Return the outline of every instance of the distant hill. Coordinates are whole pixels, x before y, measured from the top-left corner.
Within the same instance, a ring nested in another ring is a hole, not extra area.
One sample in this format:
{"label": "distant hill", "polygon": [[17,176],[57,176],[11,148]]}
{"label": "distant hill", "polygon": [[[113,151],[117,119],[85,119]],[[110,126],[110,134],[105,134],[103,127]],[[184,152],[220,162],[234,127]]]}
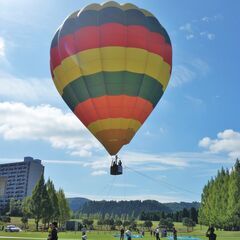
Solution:
{"label": "distant hill", "polygon": [[157,201],[153,200],[148,200],[142,201],[138,200],[132,201],[94,201],[84,198],[68,198],[69,204],[72,211],[79,211],[83,213],[89,214],[93,214],[97,213],[106,214],[106,213],[115,215],[128,214],[136,216],[139,216],[142,211],[146,212],[163,212],[167,213],[179,211],[185,208],[189,209],[192,207],[199,208],[200,203],[196,202],[189,203],[185,202],[175,203],[177,202],[171,203],[161,203]]}
{"label": "distant hill", "polygon": [[81,213],[92,214],[99,213],[104,214],[108,213],[109,214],[117,215],[128,214],[131,216],[139,216],[142,211],[149,212],[157,211],[161,212],[163,211],[167,213],[171,213],[171,209],[159,202],[154,200],[146,200],[144,201],[137,200],[133,201],[89,201],[84,204],[80,209]]}
{"label": "distant hill", "polygon": [[171,209],[172,212],[180,211],[184,209],[184,208],[189,209],[193,207],[197,209],[199,209],[200,205],[200,203],[198,202],[191,202],[193,203],[187,202],[182,202],[178,203],[176,202],[172,202],[170,203],[164,203],[164,205]]}
{"label": "distant hill", "polygon": [[86,202],[90,201],[91,200],[84,198],[80,197],[77,197],[73,198],[69,198],[67,199],[71,210],[74,211],[74,212],[79,210]]}

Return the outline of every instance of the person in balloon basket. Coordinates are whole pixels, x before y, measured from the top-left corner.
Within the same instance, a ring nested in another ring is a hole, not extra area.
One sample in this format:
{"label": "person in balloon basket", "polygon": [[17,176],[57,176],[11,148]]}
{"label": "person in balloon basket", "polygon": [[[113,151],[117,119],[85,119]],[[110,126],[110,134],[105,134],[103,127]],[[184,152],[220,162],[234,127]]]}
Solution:
{"label": "person in balloon basket", "polygon": [[128,228],[125,233],[127,238],[127,240],[131,240],[131,232]]}
{"label": "person in balloon basket", "polygon": [[57,223],[58,222],[53,222],[50,226],[51,229],[49,235],[48,236],[48,240],[58,240],[57,224]]}
{"label": "person in balloon basket", "polygon": [[217,239],[217,235],[213,232],[215,231],[214,228],[215,227],[209,227],[206,233],[206,237],[210,238],[208,239],[211,240],[216,240]]}

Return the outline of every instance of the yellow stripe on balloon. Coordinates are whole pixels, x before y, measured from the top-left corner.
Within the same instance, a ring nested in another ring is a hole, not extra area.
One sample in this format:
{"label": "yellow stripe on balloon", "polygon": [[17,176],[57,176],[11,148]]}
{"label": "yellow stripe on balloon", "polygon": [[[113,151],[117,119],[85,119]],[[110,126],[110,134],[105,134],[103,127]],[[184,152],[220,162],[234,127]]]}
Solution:
{"label": "yellow stripe on balloon", "polygon": [[110,119],[105,119],[96,121],[88,125],[87,127],[90,131],[90,132],[94,134],[94,135],[101,131],[105,130],[116,129],[126,130],[129,129],[133,130],[135,133],[141,127],[141,123],[138,121],[133,119],[115,118],[108,118]]}
{"label": "yellow stripe on balloon", "polygon": [[[54,75],[54,79],[56,86],[60,85],[59,92],[62,93],[65,86],[66,86],[74,80],[81,77],[93,74],[104,71],[108,72],[123,71],[127,71],[135,73],[144,74],[155,79],[161,83],[163,87],[163,90],[165,90],[170,76],[170,65],[164,61],[162,57],[156,54],[148,52],[147,50],[136,48],[114,47],[104,47],[102,48],[96,48],[83,51],[71,56],[64,59],[60,65],[56,67],[53,71]],[[56,81],[61,81],[61,84],[56,84]]]}

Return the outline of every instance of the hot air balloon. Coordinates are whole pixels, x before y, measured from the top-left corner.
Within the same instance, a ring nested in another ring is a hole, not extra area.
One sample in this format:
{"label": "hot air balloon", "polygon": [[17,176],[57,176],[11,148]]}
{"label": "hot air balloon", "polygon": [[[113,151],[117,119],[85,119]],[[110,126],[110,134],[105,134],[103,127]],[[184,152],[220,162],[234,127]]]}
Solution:
{"label": "hot air balloon", "polygon": [[67,17],[57,30],[51,44],[50,57],[50,64],[53,81],[58,91],[68,106],[93,135],[101,142],[110,155],[116,155],[123,146],[128,144],[145,121],[161,98],[167,86],[170,77],[172,65],[172,49],[170,39],[166,31],[155,17],[151,13],[132,4],[120,4],[111,1],[103,4],[91,4]]}

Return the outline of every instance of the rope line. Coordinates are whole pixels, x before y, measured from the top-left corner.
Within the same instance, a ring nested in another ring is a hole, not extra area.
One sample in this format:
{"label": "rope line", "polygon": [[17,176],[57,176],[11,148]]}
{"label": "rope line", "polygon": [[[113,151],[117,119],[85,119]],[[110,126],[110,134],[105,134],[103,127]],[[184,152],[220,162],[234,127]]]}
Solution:
{"label": "rope line", "polygon": [[129,167],[128,168],[125,164],[125,168],[130,170],[150,180],[157,184],[159,183],[157,182],[161,182],[165,184],[169,187],[173,189],[174,190],[181,190],[189,194],[194,194],[194,195],[198,193],[196,193],[191,191],[175,185],[169,183],[159,179],[156,179],[145,174]]}

